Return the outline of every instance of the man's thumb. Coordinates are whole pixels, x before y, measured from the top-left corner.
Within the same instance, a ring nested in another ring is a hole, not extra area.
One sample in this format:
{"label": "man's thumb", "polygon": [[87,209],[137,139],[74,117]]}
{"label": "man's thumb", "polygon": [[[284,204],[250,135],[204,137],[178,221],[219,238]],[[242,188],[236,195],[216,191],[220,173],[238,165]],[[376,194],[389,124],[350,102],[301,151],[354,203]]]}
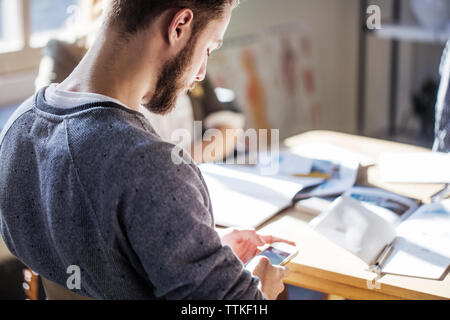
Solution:
{"label": "man's thumb", "polygon": [[290,269],[286,267],[283,267],[281,274],[282,278],[286,278],[289,277],[289,276],[291,273]]}

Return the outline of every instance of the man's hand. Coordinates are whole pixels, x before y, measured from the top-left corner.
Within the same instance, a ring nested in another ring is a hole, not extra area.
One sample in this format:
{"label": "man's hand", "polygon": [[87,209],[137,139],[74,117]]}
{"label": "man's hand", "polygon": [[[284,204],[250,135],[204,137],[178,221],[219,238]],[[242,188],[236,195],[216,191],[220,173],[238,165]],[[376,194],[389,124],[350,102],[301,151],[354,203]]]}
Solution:
{"label": "man's hand", "polygon": [[230,246],[233,251],[240,260],[245,264],[248,262],[259,253],[258,247],[264,246],[266,244],[270,244],[278,242],[283,242],[295,246],[294,242],[272,236],[262,235],[257,234],[255,230],[245,230],[231,229],[227,229],[221,232],[221,238],[222,244]]}
{"label": "man's hand", "polygon": [[276,300],[278,296],[282,293],[285,287],[283,281],[283,279],[289,276],[290,272],[286,267],[276,266],[271,265],[270,260],[266,257],[261,256],[256,258],[250,262],[247,266],[247,270],[251,272],[253,276],[258,277],[260,281],[259,288],[266,298],[272,300]]}

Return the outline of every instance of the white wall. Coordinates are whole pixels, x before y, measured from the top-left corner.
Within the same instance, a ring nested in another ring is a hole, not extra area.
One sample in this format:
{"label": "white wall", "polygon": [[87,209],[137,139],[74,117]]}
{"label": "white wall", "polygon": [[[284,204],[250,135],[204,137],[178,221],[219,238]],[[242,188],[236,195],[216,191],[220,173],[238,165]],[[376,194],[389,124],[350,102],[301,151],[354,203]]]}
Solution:
{"label": "white wall", "polygon": [[[413,130],[418,127],[418,121],[412,117],[412,106],[411,99],[412,93],[419,89],[426,78],[430,76],[439,81],[438,68],[444,46],[439,44],[423,44],[412,42],[399,41],[399,58],[397,102],[397,129],[403,129],[406,125]],[[391,59],[391,41],[368,35],[367,75],[366,100],[365,134],[381,136],[386,136],[389,124],[389,106]],[[410,7],[410,0],[401,0],[401,15],[402,24],[417,24]],[[389,21],[391,17],[392,5],[392,0],[373,0],[369,2],[380,6],[382,10],[382,20]]]}
{"label": "white wall", "polygon": [[[366,79],[365,122],[365,128],[364,133],[368,134],[387,129],[389,116],[389,82],[390,60],[390,53],[391,45],[389,41],[371,35],[367,35]],[[369,2],[380,6],[382,10],[382,20],[387,19],[386,15],[390,13],[392,0],[377,0]]]}
{"label": "white wall", "polygon": [[293,22],[299,22],[309,27],[313,32],[312,36],[319,56],[316,60],[320,63],[318,78],[324,112],[322,128],[351,132],[356,131],[356,93],[358,22],[358,0],[242,0],[240,6],[234,13],[226,38],[232,38],[247,35],[268,27]]}

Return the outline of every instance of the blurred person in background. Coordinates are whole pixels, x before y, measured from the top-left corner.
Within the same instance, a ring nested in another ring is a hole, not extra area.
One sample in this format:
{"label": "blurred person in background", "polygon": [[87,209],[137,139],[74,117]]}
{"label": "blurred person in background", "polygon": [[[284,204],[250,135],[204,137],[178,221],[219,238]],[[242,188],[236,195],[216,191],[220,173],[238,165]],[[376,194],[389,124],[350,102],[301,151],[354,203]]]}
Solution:
{"label": "blurred person in background", "polygon": [[[207,76],[204,81],[197,83],[194,89],[180,96],[177,101],[176,107],[172,113],[167,115],[160,115],[152,113],[143,107],[139,110],[150,122],[158,134],[165,140],[174,144],[180,144],[172,134],[178,129],[186,130],[192,138],[191,142],[184,141],[180,142],[181,147],[188,151],[197,163],[221,161],[234,153],[237,145],[237,136],[240,130],[244,128],[245,118],[232,102],[220,103],[210,80]],[[79,10],[74,25],[70,27],[72,31],[71,39],[51,39],[43,50],[43,56],[40,64],[39,73],[35,83],[36,91],[43,87],[61,82],[68,77],[84,56],[89,48],[95,40],[102,24],[102,15],[105,2],[110,0],[79,0]],[[216,129],[220,131],[225,140],[215,139],[211,141],[203,140],[203,135],[207,129]],[[194,132],[194,121],[198,121],[202,124],[201,137],[198,132]],[[215,150],[209,154],[205,152],[198,154],[193,151],[197,149],[204,150]],[[215,144],[213,148],[207,148],[211,144]],[[227,130],[232,134],[226,134]]]}
{"label": "blurred person in background", "polygon": [[450,152],[450,39],[447,43],[442,59],[440,69],[441,79],[439,91],[437,99],[436,110],[435,139],[433,150],[440,152]]}

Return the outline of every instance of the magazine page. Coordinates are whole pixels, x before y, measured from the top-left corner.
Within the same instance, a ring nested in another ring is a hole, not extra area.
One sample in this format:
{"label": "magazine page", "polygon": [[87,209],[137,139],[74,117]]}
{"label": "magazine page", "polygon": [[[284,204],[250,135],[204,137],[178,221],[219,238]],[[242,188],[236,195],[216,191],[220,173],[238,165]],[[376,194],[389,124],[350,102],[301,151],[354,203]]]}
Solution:
{"label": "magazine page", "polygon": [[384,265],[382,271],[386,273],[405,275],[424,278],[439,279],[443,277],[450,263],[450,200],[446,200],[439,203],[434,203],[422,206],[406,220],[397,227],[398,238],[396,239],[392,253]]}
{"label": "magazine page", "polygon": [[335,200],[328,210],[320,215],[311,222],[311,226],[317,231],[325,236],[330,240],[343,247],[358,256],[369,265],[374,264],[377,258],[385,247],[391,243],[396,237],[396,233],[395,229],[392,225],[364,206],[358,201],[345,195]]}
{"label": "magazine page", "polygon": [[377,214],[391,224],[396,225],[416,211],[418,207],[418,202],[409,198],[403,197],[394,193],[376,188],[360,187],[354,187],[348,191],[347,191],[345,195],[359,201],[367,208]]}
{"label": "magazine page", "polygon": [[312,169],[313,159],[308,158],[292,153],[287,150],[282,150],[278,156],[270,159],[271,162],[278,161],[278,167],[279,165],[278,174],[283,175],[290,177],[298,177],[302,175],[306,176],[310,174]]}
{"label": "magazine page", "polygon": [[329,144],[321,143],[315,144],[305,144],[300,147],[294,148],[290,150],[292,153],[315,160],[312,162],[311,171],[328,175],[330,177],[321,185],[309,194],[315,197],[320,197],[334,195],[341,195],[349,189],[354,186],[356,181],[360,164],[371,163],[370,159],[363,156]]}
{"label": "magazine page", "polygon": [[226,227],[232,227],[255,228],[270,218],[282,209],[292,204],[292,200],[299,190],[305,187],[319,183],[323,179],[301,179],[301,181],[293,177],[281,176],[265,176],[261,175],[257,167],[251,166],[228,165],[212,164],[202,164],[199,167],[206,182],[211,199],[216,224]]}

